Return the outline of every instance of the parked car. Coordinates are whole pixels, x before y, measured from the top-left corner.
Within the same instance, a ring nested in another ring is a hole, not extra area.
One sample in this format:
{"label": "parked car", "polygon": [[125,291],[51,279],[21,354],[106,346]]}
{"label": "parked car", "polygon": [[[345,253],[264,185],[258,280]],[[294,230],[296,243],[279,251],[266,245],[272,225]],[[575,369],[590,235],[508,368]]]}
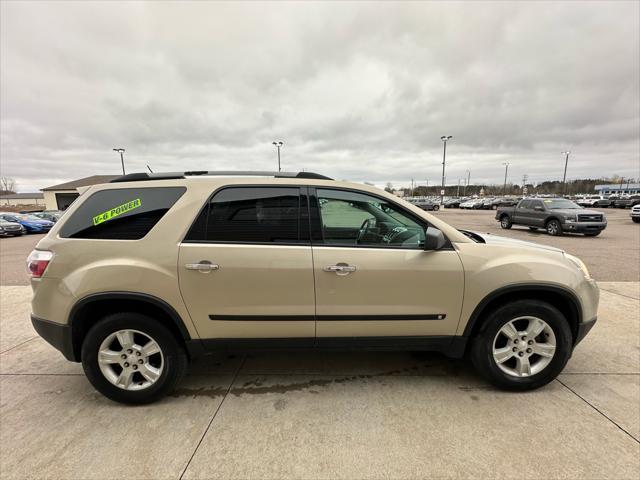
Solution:
{"label": "parked car", "polygon": [[328,347],[436,350],[455,358],[468,354],[479,371],[493,384],[509,390],[529,390],[549,383],[562,371],[576,346],[596,322],[599,289],[581,260],[556,248],[457,229],[398,197],[370,186],[336,181],[311,172],[291,173],[238,172],[237,177],[209,171],[166,174],[131,174],[92,188],[78,198],[45,238],[41,239],[27,261],[33,291],[32,322],[37,332],[70,360],[81,363],[90,383],[108,398],[125,403],[145,403],[156,400],[174,388],[184,374],[190,360],[207,353],[256,348]]}
{"label": "parked car", "polygon": [[61,216],[63,212],[57,211],[42,211],[44,212],[39,212],[32,214],[35,216],[41,219],[47,220],[52,222],[54,223],[58,221]]}
{"label": "parked car", "polygon": [[468,200],[465,198],[455,198],[447,200],[444,204],[444,208],[459,208],[461,203],[462,203]]}
{"label": "parked car", "polygon": [[494,199],[493,197],[489,197],[487,198],[483,198],[479,205],[479,209],[489,210],[492,209]]}
{"label": "parked car", "polygon": [[422,201],[415,202],[414,205],[423,210],[428,211],[438,211],[440,207],[439,204],[433,201],[429,200],[420,200]]}
{"label": "parked car", "polygon": [[513,206],[517,205],[517,204],[520,199],[515,197],[502,197],[500,198],[496,198],[492,200],[491,207],[492,209],[496,210],[500,207],[506,207]]}
{"label": "parked car", "polygon": [[7,221],[3,219],[0,219],[0,236],[5,237],[18,236],[22,235],[27,232],[19,223],[11,222]]}
{"label": "parked car", "polygon": [[582,197],[574,202],[583,207],[600,208],[607,208],[611,205],[611,201],[607,198],[599,196],[590,196],[586,197]]}
{"label": "parked car", "polygon": [[472,199],[467,201],[460,204],[460,208],[463,209],[480,209],[481,205],[482,205],[483,201],[482,199]]}
{"label": "parked car", "polygon": [[4,213],[0,213],[0,219],[10,222],[17,223],[24,227],[27,233],[45,233],[49,231],[54,224],[54,223],[47,220],[41,219],[33,215],[25,214]]}
{"label": "parked car", "polygon": [[640,204],[637,204],[631,208],[630,216],[633,222],[638,223],[640,223]]}
{"label": "parked car", "polygon": [[625,196],[618,198],[614,203],[615,208],[630,208],[640,203],[640,195],[632,195],[630,196]]}
{"label": "parked car", "polygon": [[540,199],[534,198],[527,198],[520,201],[516,207],[499,208],[496,212],[496,218],[503,229],[509,229],[514,225],[524,225],[533,230],[540,228],[544,229],[551,235],[557,236],[567,232],[582,233],[586,236],[597,236],[606,228],[607,224],[606,218],[601,212],[584,209],[572,201],[561,198]]}

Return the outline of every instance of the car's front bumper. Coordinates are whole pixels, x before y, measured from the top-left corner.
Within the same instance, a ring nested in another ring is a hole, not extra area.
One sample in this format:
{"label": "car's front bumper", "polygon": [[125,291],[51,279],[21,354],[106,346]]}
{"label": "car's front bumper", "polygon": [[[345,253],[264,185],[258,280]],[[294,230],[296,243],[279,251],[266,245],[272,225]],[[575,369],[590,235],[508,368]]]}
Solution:
{"label": "car's front bumper", "polygon": [[576,222],[574,223],[564,223],[562,226],[563,231],[567,232],[586,233],[592,233],[599,232],[607,228],[607,223],[595,222]]}
{"label": "car's front bumper", "polygon": [[46,341],[62,353],[67,360],[78,362],[79,361],[74,352],[72,337],[72,331],[69,325],[62,324],[39,318],[33,315],[31,315],[32,324],[37,333]]}

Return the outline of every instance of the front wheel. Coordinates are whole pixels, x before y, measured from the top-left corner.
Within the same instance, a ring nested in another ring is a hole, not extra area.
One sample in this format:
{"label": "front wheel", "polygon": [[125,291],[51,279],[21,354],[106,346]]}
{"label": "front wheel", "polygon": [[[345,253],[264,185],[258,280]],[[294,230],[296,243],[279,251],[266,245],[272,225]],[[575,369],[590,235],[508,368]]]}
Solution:
{"label": "front wheel", "polygon": [[512,223],[510,219],[507,215],[505,215],[501,217],[500,221],[500,225],[502,229],[509,229],[512,227]]}
{"label": "front wheel", "polygon": [[557,220],[551,220],[547,223],[546,228],[546,230],[548,234],[554,236],[558,236],[562,235],[562,228],[560,222]]}
{"label": "front wheel", "polygon": [[433,210],[434,211],[438,211],[440,207],[438,206],[440,205],[434,205]]}
{"label": "front wheel", "polygon": [[114,401],[129,404],[141,404],[150,403],[160,398],[172,390],[185,373],[187,366],[187,357],[183,347],[169,330],[156,320],[144,315],[132,312],[123,312],[106,316],[92,327],[87,334],[82,345],[81,356],[84,372],[91,383],[100,393]]}
{"label": "front wheel", "polygon": [[554,307],[544,302],[536,300],[520,300],[500,307],[489,315],[479,333],[473,341],[471,353],[472,362],[478,371],[493,384],[499,388],[522,391],[538,388],[555,379],[565,366],[571,355],[572,347],[572,335],[566,318]]}
{"label": "front wheel", "polygon": [[632,218],[632,221],[635,223],[640,223],[640,218]]}

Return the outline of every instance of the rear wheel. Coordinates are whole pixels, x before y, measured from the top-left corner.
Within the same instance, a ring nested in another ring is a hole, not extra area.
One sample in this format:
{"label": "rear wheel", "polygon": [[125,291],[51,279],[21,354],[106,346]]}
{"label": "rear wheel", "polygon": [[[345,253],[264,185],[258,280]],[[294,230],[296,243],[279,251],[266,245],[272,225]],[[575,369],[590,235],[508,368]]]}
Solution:
{"label": "rear wheel", "polygon": [[552,220],[548,221],[546,225],[546,230],[548,234],[554,236],[558,236],[562,235],[562,228],[560,223],[558,220],[552,219]]}
{"label": "rear wheel", "polygon": [[170,331],[159,322],[145,315],[131,312],[123,312],[107,316],[94,325],[87,334],[82,345],[81,358],[84,371],[88,379],[99,392],[114,401],[130,404],[141,404],[153,402],[171,391],[186,372],[187,364],[187,357],[183,348]]}
{"label": "rear wheel", "polygon": [[440,207],[438,206],[440,205],[434,205],[433,209],[434,211],[438,211]]}
{"label": "rear wheel", "polygon": [[503,215],[500,219],[500,224],[501,228],[505,229],[509,229],[512,227],[512,223],[510,218],[506,215]]}
{"label": "rear wheel", "polygon": [[572,347],[572,334],[566,318],[555,308],[549,304],[535,300],[521,300],[500,307],[489,315],[481,330],[473,341],[471,353],[471,359],[477,370],[495,386],[510,390],[528,390],[538,388],[555,379],[565,366],[571,355]]}

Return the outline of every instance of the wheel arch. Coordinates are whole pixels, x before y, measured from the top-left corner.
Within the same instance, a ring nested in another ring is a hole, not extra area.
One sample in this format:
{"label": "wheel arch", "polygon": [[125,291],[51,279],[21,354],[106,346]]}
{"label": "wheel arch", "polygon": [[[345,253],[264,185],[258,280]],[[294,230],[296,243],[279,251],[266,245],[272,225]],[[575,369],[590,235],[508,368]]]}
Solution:
{"label": "wheel arch", "polygon": [[558,222],[562,228],[562,223],[561,219],[554,215],[546,218],[544,222],[545,228],[550,221],[554,220],[558,221]]}
{"label": "wheel arch", "polygon": [[80,353],[83,341],[88,331],[98,320],[111,313],[127,311],[140,313],[151,316],[167,327],[176,337],[179,341],[189,342],[191,337],[182,319],[173,307],[166,302],[152,295],[134,292],[104,292],[96,294],[89,295],[76,302],[69,314],[68,324],[71,328],[72,343],[74,360],[80,362]]}
{"label": "wheel arch", "polygon": [[473,338],[482,327],[487,316],[492,310],[503,304],[519,300],[539,300],[550,304],[559,310],[565,317],[569,323],[571,329],[574,345],[578,336],[578,326],[582,321],[582,310],[580,300],[572,291],[562,286],[542,284],[521,284],[500,288],[488,294],[476,307],[472,313],[462,335],[467,338]]}

